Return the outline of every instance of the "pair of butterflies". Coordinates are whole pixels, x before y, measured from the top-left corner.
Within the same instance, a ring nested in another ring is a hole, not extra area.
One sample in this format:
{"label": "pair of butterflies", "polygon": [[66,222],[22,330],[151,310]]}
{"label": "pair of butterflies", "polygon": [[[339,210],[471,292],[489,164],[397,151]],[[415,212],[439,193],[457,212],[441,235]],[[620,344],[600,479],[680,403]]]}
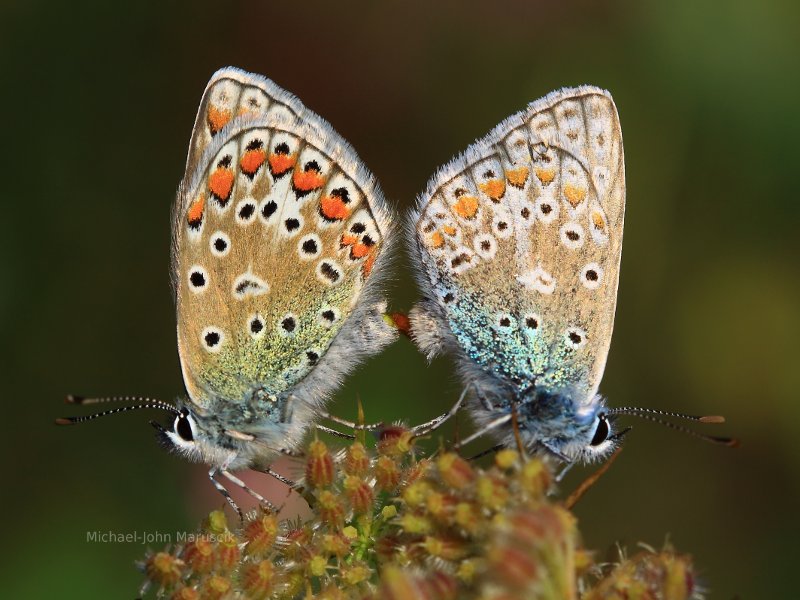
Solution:
{"label": "pair of butterflies", "polygon": [[525,445],[574,462],[605,456],[616,444],[606,408],[597,392],[611,340],[620,262],[625,194],[623,147],[617,111],[608,92],[587,86],[554,92],[507,119],[432,177],[404,231],[398,227],[377,183],[350,145],[324,120],[265,77],[225,67],[210,79],[199,108],[173,216],[172,275],[177,304],[178,347],[188,398],[175,405],[152,400],[89,416],[60,420],[70,423],[137,407],[158,407],[175,415],[170,427],[158,427],[165,442],[189,458],[210,464],[212,482],[217,472],[242,485],[230,472],[242,468],[265,469],[282,452],[296,450],[306,432],[324,413],[325,402],[353,366],[392,342],[398,331],[386,318],[381,286],[396,239],[406,233],[424,298],[410,313],[412,336],[428,357],[446,350],[456,355],[466,388],[465,401],[481,432],[492,431],[500,443],[511,442],[513,419]]}

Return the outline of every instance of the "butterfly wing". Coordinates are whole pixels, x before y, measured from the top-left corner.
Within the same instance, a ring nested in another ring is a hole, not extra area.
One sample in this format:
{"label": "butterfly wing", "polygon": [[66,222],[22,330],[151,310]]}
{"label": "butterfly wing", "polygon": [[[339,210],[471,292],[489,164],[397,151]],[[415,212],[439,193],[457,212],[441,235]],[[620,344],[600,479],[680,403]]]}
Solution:
{"label": "butterfly wing", "polygon": [[338,384],[343,373],[362,358],[373,353],[393,339],[393,330],[383,322],[377,280],[391,235],[391,217],[378,185],[351,148],[326,122],[267,79],[229,68],[214,75],[203,96],[191,141],[186,172],[175,207],[173,225],[173,272],[176,291],[179,353],[188,394],[198,408],[208,408],[215,402],[244,403],[257,391],[276,396],[311,380],[314,386],[306,400],[319,401]]}
{"label": "butterfly wing", "polygon": [[[430,354],[449,341],[460,352],[463,368],[496,377],[522,391],[532,383],[555,391],[567,389],[588,398],[595,394],[606,362],[614,319],[622,237],[625,195],[623,148],[617,110],[608,92],[586,86],[554,92],[509,118],[443,168],[430,181],[411,223],[414,229],[414,251],[419,258],[419,279],[428,300],[415,311],[421,345]],[[429,331],[434,322],[440,326],[436,332]]]}

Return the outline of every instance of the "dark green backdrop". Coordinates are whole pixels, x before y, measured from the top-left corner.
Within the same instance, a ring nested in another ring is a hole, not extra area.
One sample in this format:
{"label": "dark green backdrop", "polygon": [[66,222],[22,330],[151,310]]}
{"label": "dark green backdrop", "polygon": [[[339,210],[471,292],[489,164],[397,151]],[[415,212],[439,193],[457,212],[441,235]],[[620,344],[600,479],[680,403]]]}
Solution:
{"label": "dark green backdrop", "polygon": [[[739,451],[716,447],[637,421],[618,462],[577,508],[586,545],[604,552],[616,542],[661,544],[668,536],[680,550],[691,552],[714,598],[777,598],[795,591],[800,498],[800,398],[797,389],[800,292],[798,166],[800,162],[800,6],[795,2],[636,1],[352,2],[64,2],[5,0],[0,7],[0,118],[2,122],[0,303],[3,401],[2,596],[12,598],[130,598],[141,580],[131,564],[146,551],[143,545],[88,543],[87,531],[152,533],[184,531],[219,502],[200,468],[161,452],[142,412],[66,430],[52,425],[65,393],[140,393],[170,399],[182,392],[168,279],[169,215],[199,97],[211,72],[230,64],[268,75],[330,121],[357,149],[399,209],[406,210],[435,168],[508,115],[555,88],[589,82],[612,90],[620,112],[627,156],[628,206],[616,331],[602,388],[612,403],[727,415],[729,424],[713,429],[742,437]],[[338,396],[335,412],[352,414],[358,394],[371,418],[421,420],[450,404],[459,391],[446,359],[427,366],[408,341],[403,340],[355,373]],[[417,294],[403,265],[392,295],[395,309],[407,309]],[[588,471],[576,468],[563,487],[571,490]]]}

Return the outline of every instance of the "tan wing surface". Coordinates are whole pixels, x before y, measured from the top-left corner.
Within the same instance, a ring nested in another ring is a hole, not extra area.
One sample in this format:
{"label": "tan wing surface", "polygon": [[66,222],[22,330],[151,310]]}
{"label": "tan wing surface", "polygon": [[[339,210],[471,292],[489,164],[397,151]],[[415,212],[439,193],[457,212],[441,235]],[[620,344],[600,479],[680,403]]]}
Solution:
{"label": "tan wing surface", "polygon": [[532,104],[527,110],[509,118],[434,177],[420,201],[421,210],[416,226],[417,241],[433,295],[446,316],[451,330],[467,356],[481,366],[523,387],[533,382],[553,389],[580,386],[587,395],[597,390],[608,352],[614,317],[622,237],[625,194],[623,147],[617,112],[609,94],[597,88],[585,87],[558,91]]}
{"label": "tan wing surface", "polygon": [[[215,400],[242,402],[257,389],[275,395],[296,385],[323,356],[359,300],[376,260],[382,253],[390,222],[379,188],[348,145],[324,122],[271,82],[230,69],[239,79],[217,74],[206,90],[192,139],[186,174],[174,216],[174,277],[176,286],[179,348],[185,383],[193,401],[202,408]],[[260,108],[255,113],[247,112],[248,98],[256,98]],[[222,124],[228,113],[239,115]]]}

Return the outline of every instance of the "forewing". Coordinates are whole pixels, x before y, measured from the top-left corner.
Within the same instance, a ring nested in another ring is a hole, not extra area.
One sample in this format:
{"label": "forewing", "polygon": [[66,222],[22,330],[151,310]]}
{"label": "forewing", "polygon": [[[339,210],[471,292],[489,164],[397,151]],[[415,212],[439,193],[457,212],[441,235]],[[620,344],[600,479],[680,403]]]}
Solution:
{"label": "forewing", "polygon": [[233,67],[226,67],[216,72],[211,78],[206,87],[197,113],[188,152],[186,170],[187,177],[198,169],[198,162],[217,134],[238,117],[247,116],[254,118],[283,116],[287,122],[304,115],[307,111],[298,99],[269,80],[259,75],[249,73]]}
{"label": "forewing", "polygon": [[468,359],[521,389],[534,383],[554,390],[568,389],[592,396],[598,387],[607,356],[613,326],[622,238],[625,192],[622,139],[616,109],[609,93],[591,86],[553,92],[507,120],[435,175],[421,199],[415,230],[425,285],[445,316],[450,330]]}
{"label": "forewing", "polygon": [[[215,400],[243,403],[256,389],[275,395],[294,387],[321,360],[361,298],[376,260],[382,255],[391,224],[379,188],[350,147],[320,118],[295,103],[293,114],[268,108],[264,115],[242,114],[213,134],[206,126],[211,117],[198,119],[188,163],[197,167],[187,172],[178,199],[174,219],[174,276],[176,288],[179,350],[187,391],[194,402],[202,408]],[[230,78],[209,86],[200,109],[210,113],[220,107],[214,100],[218,85],[232,86]],[[269,81],[263,90],[277,87]],[[246,96],[246,86],[237,97]]]}

